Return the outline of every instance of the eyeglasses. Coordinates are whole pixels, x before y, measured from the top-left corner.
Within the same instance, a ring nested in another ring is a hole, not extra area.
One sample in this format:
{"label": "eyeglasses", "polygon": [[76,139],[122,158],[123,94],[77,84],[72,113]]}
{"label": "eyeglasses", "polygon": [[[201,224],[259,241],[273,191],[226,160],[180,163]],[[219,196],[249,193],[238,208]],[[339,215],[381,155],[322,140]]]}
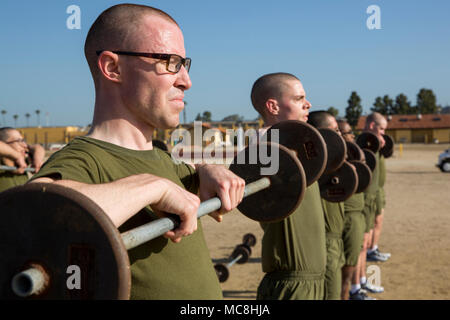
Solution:
{"label": "eyeglasses", "polygon": [[354,135],[353,131],[349,131],[347,132],[341,132],[342,135]]}
{"label": "eyeglasses", "polygon": [[25,143],[26,145],[26,140],[24,139],[18,139],[14,140],[11,141],[5,143],[7,144],[18,143]]}
{"label": "eyeglasses", "polygon": [[[142,57],[153,58],[162,60],[166,60],[166,70],[171,73],[178,73],[183,65],[188,73],[191,65],[191,58],[184,58],[176,54],[149,53],[135,52],[115,51],[111,51],[111,52],[119,55],[136,56]],[[106,50],[96,51],[98,56]]]}

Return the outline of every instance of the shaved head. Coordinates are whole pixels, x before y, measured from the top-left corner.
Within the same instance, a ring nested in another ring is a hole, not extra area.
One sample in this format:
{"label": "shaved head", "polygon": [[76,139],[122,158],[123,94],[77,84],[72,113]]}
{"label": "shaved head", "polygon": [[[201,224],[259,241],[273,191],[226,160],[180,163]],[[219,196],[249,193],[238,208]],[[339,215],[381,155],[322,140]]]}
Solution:
{"label": "shaved head", "polygon": [[251,99],[253,106],[256,110],[264,119],[265,115],[265,104],[268,99],[273,99],[280,100],[283,93],[288,88],[287,82],[293,80],[300,81],[297,77],[291,74],[287,73],[274,73],[270,74],[267,74],[257,79],[253,85],[251,93]]}
{"label": "shaved head", "polygon": [[332,123],[330,122],[335,118],[331,114],[326,111],[314,111],[309,113],[309,117],[307,123],[319,129],[322,128],[330,128],[330,127]]}
{"label": "shaved head", "polygon": [[149,6],[132,4],[121,4],[109,8],[100,14],[89,30],[85,43],[85,56],[89,65],[95,83],[97,86],[98,78],[100,73],[97,66],[98,57],[96,51],[104,50],[115,51],[119,51],[123,50],[130,51],[136,50],[140,26],[144,17],[152,16],[157,16],[178,26],[175,20],[163,11]]}
{"label": "shaved head", "polygon": [[386,118],[381,114],[377,112],[374,112],[367,116],[365,126],[366,129],[369,128],[370,124],[373,123],[378,124],[376,125],[381,125],[387,122]]}

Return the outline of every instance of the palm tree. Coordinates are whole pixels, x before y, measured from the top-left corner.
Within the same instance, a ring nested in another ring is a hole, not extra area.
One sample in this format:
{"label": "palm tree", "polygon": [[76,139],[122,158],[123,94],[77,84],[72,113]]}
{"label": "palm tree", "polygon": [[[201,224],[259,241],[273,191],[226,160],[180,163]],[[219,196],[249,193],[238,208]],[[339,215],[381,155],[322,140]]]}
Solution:
{"label": "palm tree", "polygon": [[35,113],[37,114],[38,122],[38,127],[40,127],[40,113],[41,111],[40,110],[36,110]]}
{"label": "palm tree", "polygon": [[6,110],[2,110],[1,112],[3,120],[3,127],[5,127],[6,126],[5,115],[7,112]]}
{"label": "palm tree", "polygon": [[17,127],[17,120],[19,116],[19,115],[16,114],[14,115],[13,116],[15,124],[14,127]]}
{"label": "palm tree", "polygon": [[29,126],[29,122],[30,114],[28,113],[25,114],[27,125],[28,128]]}

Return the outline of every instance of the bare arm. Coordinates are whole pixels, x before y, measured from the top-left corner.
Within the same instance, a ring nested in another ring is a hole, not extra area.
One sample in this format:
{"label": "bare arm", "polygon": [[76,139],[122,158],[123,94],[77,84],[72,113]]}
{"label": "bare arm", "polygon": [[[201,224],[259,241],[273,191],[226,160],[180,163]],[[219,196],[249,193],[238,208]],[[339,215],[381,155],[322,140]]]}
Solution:
{"label": "bare arm", "polygon": [[245,181],[223,166],[221,165],[198,164],[194,165],[199,175],[200,185],[199,192],[200,190],[200,199],[203,201],[211,198],[217,196],[221,199],[222,205],[220,210],[210,214],[216,221],[221,222],[223,214],[230,211],[238,206],[238,204],[242,202],[245,186]]}
{"label": "bare arm", "polygon": [[168,232],[164,235],[175,242],[179,242],[182,236],[186,236],[192,234],[197,228],[197,212],[200,202],[199,198],[195,195],[185,190],[169,180],[149,174],[139,174],[120,179],[110,183],[102,184],[87,184],[69,180],[55,180],[46,177],[33,180],[31,183],[54,183],[69,187],[87,196],[99,205],[111,219],[117,228],[146,206],[151,205],[152,209],[156,211],[173,213],[179,216],[181,221],[180,227],[175,230]]}
{"label": "bare arm", "polygon": [[[18,170],[13,173],[22,174],[23,174],[24,170],[27,166],[24,158],[20,152],[18,152],[11,147],[7,144],[1,141],[0,142],[0,156],[9,159],[13,161]],[[7,165],[11,165],[13,164],[9,164]]]}
{"label": "bare arm", "polygon": [[44,161],[45,153],[45,149],[39,144],[36,144],[28,146],[31,156],[33,160],[32,166],[36,169],[36,173],[39,171]]}

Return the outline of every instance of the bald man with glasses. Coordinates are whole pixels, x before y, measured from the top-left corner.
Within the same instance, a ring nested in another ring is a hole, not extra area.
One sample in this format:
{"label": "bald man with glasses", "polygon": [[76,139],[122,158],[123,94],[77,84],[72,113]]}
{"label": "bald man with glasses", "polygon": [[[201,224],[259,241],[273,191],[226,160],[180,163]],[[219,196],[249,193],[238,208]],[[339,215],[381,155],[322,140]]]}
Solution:
{"label": "bald man with glasses", "polygon": [[158,299],[191,300],[222,299],[222,290],[215,272],[197,213],[200,202],[217,195],[221,200],[223,208],[210,215],[220,222],[222,214],[235,208],[242,200],[245,185],[245,181],[220,165],[174,163],[169,153],[153,147],[152,139],[154,130],[176,128],[179,123],[179,115],[184,107],[184,92],[192,86],[188,72],[192,61],[185,57],[185,51],[183,34],[176,21],[166,13],[158,9],[143,5],[121,4],[105,10],[96,20],[88,32],[85,44],[85,54],[94,82],[96,96],[92,127],[87,136],[75,138],[70,144],[49,159],[33,182],[55,183],[72,188],[89,197],[101,207],[122,233],[158,218],[163,211],[177,215],[181,222],[178,228],[129,251],[132,278],[131,289],[131,299]]}

